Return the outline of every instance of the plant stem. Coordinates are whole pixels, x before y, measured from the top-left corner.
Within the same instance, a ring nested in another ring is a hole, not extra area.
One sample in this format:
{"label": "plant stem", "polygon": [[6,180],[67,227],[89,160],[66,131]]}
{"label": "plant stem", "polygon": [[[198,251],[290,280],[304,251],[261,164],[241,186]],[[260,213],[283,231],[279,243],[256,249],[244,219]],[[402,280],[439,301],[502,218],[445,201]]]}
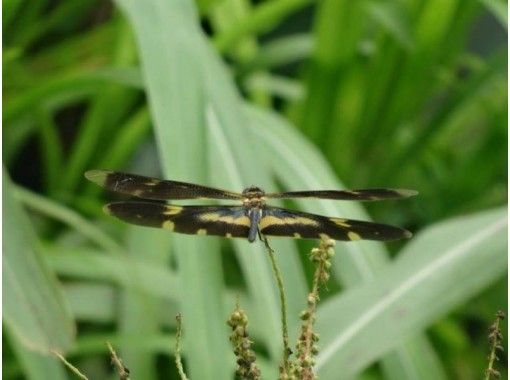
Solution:
{"label": "plant stem", "polygon": [[129,380],[130,371],[129,370],[123,363],[121,359],[120,359],[110,343],[111,342],[106,342],[107,346],[109,350],[110,351],[112,364],[116,367],[119,377],[120,380]]}
{"label": "plant stem", "polygon": [[489,340],[491,344],[491,351],[489,357],[489,363],[488,367],[485,372],[484,380],[489,380],[492,378],[500,378],[500,373],[494,367],[495,362],[499,359],[497,355],[497,351],[502,351],[503,349],[501,345],[503,339],[499,325],[500,321],[504,319],[505,315],[501,310],[496,313],[496,320],[491,326],[489,330]]}
{"label": "plant stem", "polygon": [[313,248],[310,254],[310,259],[315,263],[316,267],[313,278],[312,288],[307,298],[307,308],[302,312],[300,317],[303,321],[301,328],[301,334],[298,340],[297,346],[297,360],[296,371],[299,379],[304,380],[315,380],[316,376],[313,370],[314,363],[314,358],[318,352],[318,348],[316,344],[319,338],[313,329],[316,317],[317,304],[319,300],[320,284],[326,284],[330,277],[329,272],[331,265],[330,261],[334,253],[333,249],[334,241],[323,238],[318,248]]}
{"label": "plant stem", "polygon": [[64,356],[59,353],[55,351],[52,351],[52,353],[60,359],[66,367],[67,367],[82,380],[87,380],[89,379],[74,366],[64,358]]}
{"label": "plant stem", "polygon": [[283,282],[281,273],[277,264],[273,249],[271,247],[267,239],[264,235],[260,234],[261,239],[264,243],[269,257],[271,262],[273,272],[276,279],[279,291],[281,311],[282,335],[284,349],[283,362],[283,367],[286,373],[289,374],[289,357],[292,352],[290,348],[289,343],[287,320],[287,314],[286,301]]}
{"label": "plant stem", "polygon": [[182,327],[182,318],[181,314],[177,314],[176,318],[177,324],[176,338],[175,359],[176,366],[181,380],[188,380],[188,379],[184,371],[181,358],[181,349]]}

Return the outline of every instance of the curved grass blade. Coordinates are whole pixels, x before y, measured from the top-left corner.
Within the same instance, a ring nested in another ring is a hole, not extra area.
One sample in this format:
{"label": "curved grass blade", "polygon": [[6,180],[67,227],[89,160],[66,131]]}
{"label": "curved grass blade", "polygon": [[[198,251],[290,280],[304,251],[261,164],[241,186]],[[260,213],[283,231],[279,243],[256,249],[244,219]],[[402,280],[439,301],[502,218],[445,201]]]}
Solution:
{"label": "curved grass blade", "polygon": [[31,225],[20,204],[13,194],[13,186],[4,168],[3,175],[3,217],[6,222],[3,226],[3,294],[3,317],[5,325],[16,339],[29,349],[43,353],[48,353],[53,350],[63,352],[71,346],[75,332],[74,321],[54,275],[47,267],[45,262],[40,254],[36,237]]}
{"label": "curved grass blade", "polygon": [[331,379],[334,374],[341,373],[348,377],[357,374],[380,356],[397,346],[410,333],[427,327],[439,318],[495,281],[504,274],[507,267],[507,211],[505,207],[440,223],[426,230],[406,247],[393,265],[389,267],[374,281],[330,300],[319,309],[318,329],[323,337],[322,349],[317,359],[318,374]]}

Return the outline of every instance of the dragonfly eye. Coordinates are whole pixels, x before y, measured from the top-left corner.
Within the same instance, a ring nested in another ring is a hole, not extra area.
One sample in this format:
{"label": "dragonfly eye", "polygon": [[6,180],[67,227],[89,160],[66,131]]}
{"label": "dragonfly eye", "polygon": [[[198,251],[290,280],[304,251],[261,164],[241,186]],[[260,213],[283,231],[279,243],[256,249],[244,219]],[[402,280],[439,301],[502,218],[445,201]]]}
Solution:
{"label": "dragonfly eye", "polygon": [[259,196],[259,197],[264,195],[264,191],[258,187],[254,186],[251,186],[243,190],[242,194],[245,196]]}

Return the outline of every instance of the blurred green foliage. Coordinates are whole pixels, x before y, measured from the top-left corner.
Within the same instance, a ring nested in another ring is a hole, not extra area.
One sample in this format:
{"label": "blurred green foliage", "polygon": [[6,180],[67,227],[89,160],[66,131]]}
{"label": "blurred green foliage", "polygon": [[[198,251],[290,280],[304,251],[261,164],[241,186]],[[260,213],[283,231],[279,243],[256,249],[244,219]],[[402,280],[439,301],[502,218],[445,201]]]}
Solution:
{"label": "blurred green foliage", "polygon": [[[323,0],[274,0],[256,3],[247,0],[151,1],[118,0],[116,4],[98,1],[3,0],[3,89],[4,237],[4,378],[65,379],[68,375],[48,351],[58,349],[91,378],[111,377],[105,341],[111,341],[136,379],[178,378],[172,360],[176,312],[183,311],[185,362],[193,379],[227,378],[235,365],[228,346],[226,321],[238,293],[249,317],[262,372],[274,375],[280,351],[277,296],[262,248],[242,242],[225,243],[213,238],[175,237],[160,231],[121,225],[102,215],[101,205],[113,196],[84,181],[83,171],[94,168],[115,169],[214,185],[235,190],[251,184],[297,190],[324,187],[400,187],[418,189],[421,195],[409,201],[349,206],[323,202],[298,204],[312,212],[362,218],[368,216],[419,232],[438,223],[411,242],[388,246],[397,262],[390,266],[383,245],[339,245],[334,280],[318,323],[332,340],[351,328],[380,298],[373,295],[374,285],[397,289],[416,280],[436,263],[433,257],[457,258],[436,275],[425,277],[426,298],[419,289],[408,294],[412,300],[443,299],[434,306],[410,302],[400,330],[393,337],[384,335],[384,312],[364,329],[373,345],[355,352],[359,361],[343,373],[365,379],[481,378],[489,350],[487,331],[497,309],[507,310],[506,256],[500,221],[506,218],[507,186],[507,2],[502,0]],[[275,241],[294,317],[289,326],[297,327],[297,313],[305,302],[310,266],[304,254],[311,244]],[[323,361],[325,379],[333,379],[342,364]],[[506,379],[506,359],[498,364]],[[25,205],[32,224],[28,223],[20,205]],[[347,348],[336,357],[351,358]],[[36,318],[20,318],[30,310]],[[62,329],[55,332],[55,321],[60,321]],[[362,334],[350,343],[364,342]],[[76,340],[70,326],[77,324]]]}

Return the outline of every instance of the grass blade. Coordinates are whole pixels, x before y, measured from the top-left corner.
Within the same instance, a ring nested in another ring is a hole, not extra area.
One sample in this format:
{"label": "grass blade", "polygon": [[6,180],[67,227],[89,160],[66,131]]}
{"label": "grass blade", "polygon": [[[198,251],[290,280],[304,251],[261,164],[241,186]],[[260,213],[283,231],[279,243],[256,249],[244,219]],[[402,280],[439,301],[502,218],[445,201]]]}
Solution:
{"label": "grass blade", "polygon": [[73,210],[45,197],[19,186],[14,185],[13,188],[15,197],[24,204],[30,208],[62,222],[74,228],[82,235],[88,238],[109,253],[119,252],[121,248],[116,242],[101,230]]}
{"label": "grass blade", "polygon": [[407,333],[425,328],[440,317],[481,290],[504,274],[507,262],[506,251],[507,208],[502,208],[441,223],[426,230],[405,248],[396,262],[373,282],[330,300],[319,310],[318,329],[325,338],[323,342],[323,348],[317,359],[318,372],[326,378],[333,378],[339,371],[347,376],[356,374],[385,352],[396,346]]}
{"label": "grass blade", "polygon": [[[23,371],[23,375],[29,380],[45,380],[49,378],[57,380],[66,380],[68,378],[64,369],[60,362],[53,356],[45,355],[31,350],[26,347],[7,331],[5,331],[4,339],[7,338],[9,345],[13,350],[20,364]],[[5,366],[3,376],[8,379],[8,375],[5,374]]]}
{"label": "grass blade", "polygon": [[247,35],[252,34],[260,34],[269,30],[286,16],[312,3],[314,0],[276,0],[278,1],[266,2],[261,4],[242,20],[237,22],[227,30],[217,35],[212,41],[218,49],[223,52],[227,51],[241,39]]}
{"label": "grass blade", "polygon": [[[158,298],[149,297],[133,289],[128,289],[121,294],[119,313],[119,329],[121,333],[128,334],[134,331],[144,335],[154,335],[160,330],[160,319],[161,302]],[[153,229],[142,229],[130,226],[128,233],[127,250],[129,256],[138,261],[151,264],[163,268],[168,261],[169,245],[169,235],[164,231]],[[157,378],[156,356],[149,352],[144,352],[135,345],[120,346],[122,360],[129,364],[129,368],[133,377],[147,379]],[[148,281],[144,276],[142,281]],[[142,252],[143,256],[137,258]],[[172,315],[167,316],[170,320]],[[164,290],[171,291],[169,288]]]}
{"label": "grass blade", "polygon": [[19,202],[14,195],[13,186],[4,169],[3,176],[3,217],[10,222],[3,224],[3,234],[9,238],[3,240],[3,287],[10,290],[4,293],[3,306],[3,316],[5,324],[12,334],[18,340],[26,347],[36,351],[47,353],[52,350],[63,352],[69,348],[74,338],[74,321],[54,275],[47,267],[40,254],[33,229]]}
{"label": "grass blade", "polygon": [[[203,90],[201,86],[202,74],[200,68],[201,58],[198,53],[203,42],[196,26],[196,14],[191,3],[179,0],[169,2],[158,0],[142,3],[130,0],[117,1],[132,22],[139,45],[143,71],[155,124],[156,139],[164,175],[169,178],[207,184],[205,172],[204,120],[203,115]],[[188,349],[186,358],[191,378],[209,379],[228,378],[233,366],[228,346],[227,328],[224,321],[227,314],[223,311],[221,299],[224,289],[219,250],[216,241],[210,238],[197,239],[196,237],[174,235],[174,239],[181,286],[181,304],[185,333],[183,346]]]}
{"label": "grass blade", "polygon": [[167,300],[175,301],[179,299],[179,283],[175,275],[167,268],[157,265],[138,262],[131,258],[121,255],[109,255],[103,252],[89,249],[64,247],[52,245],[43,247],[52,268],[62,276],[70,276],[75,278],[99,281],[107,281],[131,289],[135,289],[153,297],[160,297]]}

